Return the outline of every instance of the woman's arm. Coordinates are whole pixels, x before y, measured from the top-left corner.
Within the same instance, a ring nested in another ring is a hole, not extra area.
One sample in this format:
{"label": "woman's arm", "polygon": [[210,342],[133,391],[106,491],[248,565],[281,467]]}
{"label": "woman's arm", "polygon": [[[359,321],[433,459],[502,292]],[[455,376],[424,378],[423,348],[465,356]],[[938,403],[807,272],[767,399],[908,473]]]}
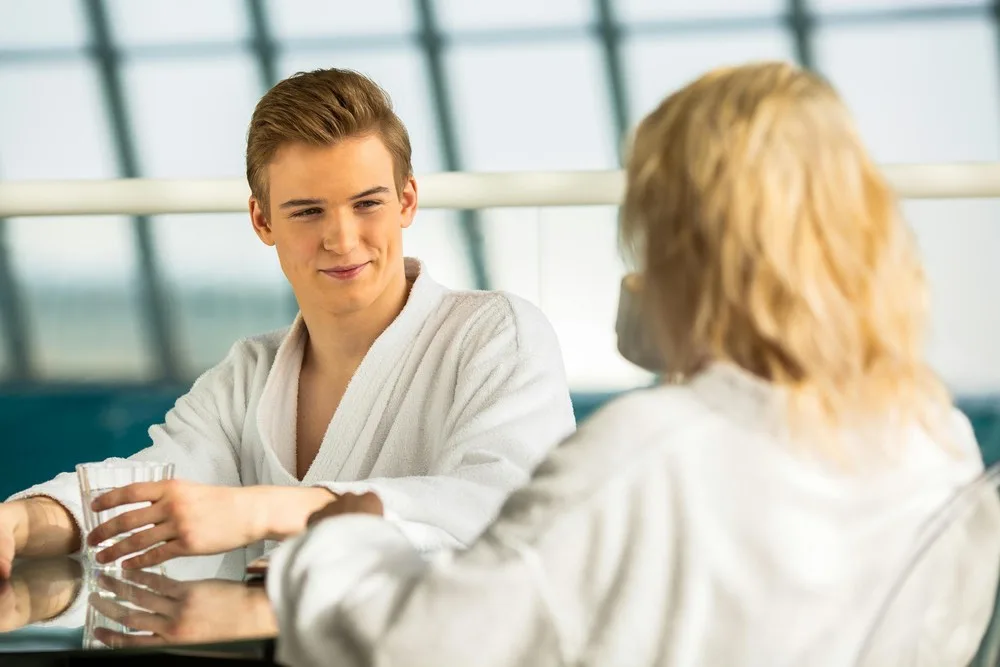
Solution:
{"label": "woman's arm", "polygon": [[[337,655],[338,664],[357,666],[383,664],[501,667],[579,664],[586,655],[590,664],[652,664],[666,629],[661,612],[669,594],[674,568],[674,486],[658,435],[644,432],[637,416],[649,412],[647,405],[640,410],[616,410],[617,416],[597,416],[542,464],[530,484],[510,498],[496,522],[468,550],[440,553],[430,558],[420,554],[396,525],[369,515],[339,516],[319,522],[304,535],[285,543],[272,555],[266,584],[279,621],[278,660],[294,667],[319,667]],[[630,631],[608,630],[617,623],[629,625]],[[630,438],[620,437],[628,425]],[[628,636],[628,646],[616,642]]]}

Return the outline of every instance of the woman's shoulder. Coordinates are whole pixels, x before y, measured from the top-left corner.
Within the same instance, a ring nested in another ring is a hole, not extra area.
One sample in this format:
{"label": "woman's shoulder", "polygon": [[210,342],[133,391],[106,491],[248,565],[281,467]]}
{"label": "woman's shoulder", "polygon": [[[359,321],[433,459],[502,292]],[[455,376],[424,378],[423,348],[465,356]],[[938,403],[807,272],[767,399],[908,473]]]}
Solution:
{"label": "woman's shoulder", "polygon": [[630,391],[612,400],[579,426],[577,431],[563,442],[536,470],[536,479],[552,478],[561,480],[557,483],[567,497],[590,493],[596,487],[618,476],[634,474],[653,467],[668,465],[674,451],[692,440],[696,433],[703,430],[705,412],[686,388],[665,385]]}

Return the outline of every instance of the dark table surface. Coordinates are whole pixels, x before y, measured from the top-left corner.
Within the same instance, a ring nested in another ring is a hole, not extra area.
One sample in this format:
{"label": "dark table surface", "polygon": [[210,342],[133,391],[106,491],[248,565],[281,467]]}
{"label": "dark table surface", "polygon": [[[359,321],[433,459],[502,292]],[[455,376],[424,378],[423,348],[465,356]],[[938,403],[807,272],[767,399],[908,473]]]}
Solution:
{"label": "dark table surface", "polygon": [[11,579],[0,583],[0,665],[48,664],[57,657],[65,665],[67,656],[75,656],[80,664],[145,653],[144,664],[156,664],[156,655],[241,661],[271,661],[277,628],[262,582],[245,577],[245,566],[250,555],[244,549],[216,556],[177,559],[157,568],[142,571],[98,570],[73,557],[16,561]]}

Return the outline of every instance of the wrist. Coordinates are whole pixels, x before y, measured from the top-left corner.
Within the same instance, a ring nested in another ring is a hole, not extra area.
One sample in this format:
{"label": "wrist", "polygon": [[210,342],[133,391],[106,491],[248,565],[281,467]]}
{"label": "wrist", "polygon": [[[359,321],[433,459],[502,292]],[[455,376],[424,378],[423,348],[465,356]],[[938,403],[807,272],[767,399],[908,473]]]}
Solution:
{"label": "wrist", "polygon": [[270,532],[271,510],[267,491],[269,487],[259,486],[237,488],[238,503],[246,513],[245,524],[246,528],[245,543],[250,544],[268,538]]}
{"label": "wrist", "polygon": [[10,526],[14,540],[15,553],[22,551],[26,547],[28,527],[27,504],[30,500],[19,500],[0,504],[0,525],[5,525]]}
{"label": "wrist", "polygon": [[6,514],[0,520],[14,527],[15,552],[25,556],[38,557],[69,554],[79,550],[81,543],[81,529],[70,511],[60,502],[48,496],[34,496],[7,503],[0,504]]}
{"label": "wrist", "polygon": [[256,486],[246,488],[253,500],[247,504],[252,515],[249,520],[253,532],[252,541],[258,541],[262,539],[281,540],[294,536],[306,529],[309,516],[336,499],[336,494],[322,487],[298,487]]}

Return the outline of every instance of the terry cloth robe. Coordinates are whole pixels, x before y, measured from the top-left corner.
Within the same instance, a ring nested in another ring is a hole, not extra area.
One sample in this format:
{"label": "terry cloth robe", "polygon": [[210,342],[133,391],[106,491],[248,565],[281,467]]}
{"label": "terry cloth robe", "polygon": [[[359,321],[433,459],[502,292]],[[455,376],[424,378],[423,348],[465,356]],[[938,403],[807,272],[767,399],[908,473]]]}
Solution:
{"label": "terry cloth robe", "polygon": [[[420,550],[468,545],[496,515],[507,496],[528,481],[532,470],[575,425],[560,348],[550,323],[538,309],[520,298],[501,292],[452,291],[433,281],[418,261],[406,259],[407,278],[413,282],[407,303],[389,327],[378,337],[356,371],[330,423],[315,460],[301,481],[296,476],[297,387],[307,332],[300,316],[289,329],[236,342],[224,361],[201,376],[167,415],[164,423],[149,429],[153,444],[131,458],[176,463],[176,477],[214,485],[324,486],[335,493],[373,491],[381,497],[387,515]],[[81,500],[75,473],[66,473],[11,497],[48,496],[64,505],[82,527]]]}
{"label": "terry cloth robe", "polygon": [[[948,498],[982,471],[982,461],[969,424],[956,410],[950,450],[915,428],[901,434],[896,463],[854,474],[809,454],[808,442],[788,442],[781,391],[735,367],[717,364],[683,384],[636,391],[605,406],[539,466],[531,483],[510,498],[497,521],[469,549],[427,557],[417,553],[396,526],[369,515],[345,515],[322,521],[272,554],[267,587],[279,621],[278,662],[295,667],[389,665],[418,667],[609,666],[843,667],[852,661],[925,523]],[[979,563],[998,563],[1000,531],[984,532]],[[918,604],[901,618],[917,619],[926,609]],[[862,450],[886,444],[861,439]],[[980,586],[992,604],[995,587]]]}

